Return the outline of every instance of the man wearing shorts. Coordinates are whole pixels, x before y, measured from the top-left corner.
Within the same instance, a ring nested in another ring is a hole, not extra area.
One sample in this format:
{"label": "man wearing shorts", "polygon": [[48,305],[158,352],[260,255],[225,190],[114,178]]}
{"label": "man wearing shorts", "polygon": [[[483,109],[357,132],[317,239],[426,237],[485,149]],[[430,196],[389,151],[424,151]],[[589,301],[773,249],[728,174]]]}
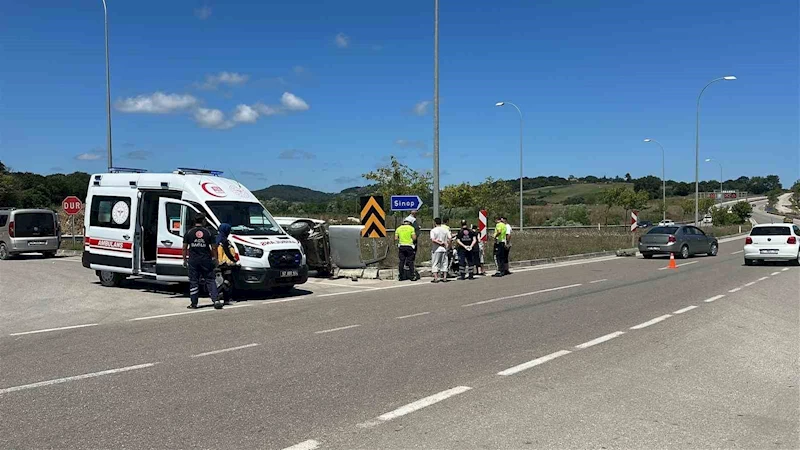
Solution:
{"label": "man wearing shorts", "polygon": [[450,239],[450,233],[443,227],[441,218],[434,218],[435,227],[430,231],[431,247],[431,259],[433,279],[432,283],[443,281],[447,281],[447,274],[448,270],[447,263],[447,259],[448,246]]}

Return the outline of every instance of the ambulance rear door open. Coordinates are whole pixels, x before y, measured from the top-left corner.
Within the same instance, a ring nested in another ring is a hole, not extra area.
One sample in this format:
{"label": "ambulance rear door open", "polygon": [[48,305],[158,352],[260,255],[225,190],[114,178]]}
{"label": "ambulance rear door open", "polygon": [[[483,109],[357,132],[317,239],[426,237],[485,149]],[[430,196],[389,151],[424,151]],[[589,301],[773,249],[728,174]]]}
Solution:
{"label": "ambulance rear door open", "polygon": [[194,220],[200,212],[192,205],[184,201],[170,198],[159,198],[158,230],[158,241],[156,265],[156,279],[161,281],[188,282],[188,271],[183,265],[183,236],[193,225]]}

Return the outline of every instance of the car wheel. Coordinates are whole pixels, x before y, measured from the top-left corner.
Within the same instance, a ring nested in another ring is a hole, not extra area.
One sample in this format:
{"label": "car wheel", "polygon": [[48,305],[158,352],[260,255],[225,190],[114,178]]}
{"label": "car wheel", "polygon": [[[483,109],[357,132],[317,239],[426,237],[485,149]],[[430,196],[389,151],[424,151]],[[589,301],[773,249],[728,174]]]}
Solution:
{"label": "car wheel", "polygon": [[109,287],[119,287],[124,279],[126,279],[124,275],[108,271],[99,271],[98,277],[102,286]]}
{"label": "car wheel", "polygon": [[11,258],[11,255],[7,248],[6,244],[4,243],[0,243],[0,260],[7,260]]}
{"label": "car wheel", "polygon": [[753,266],[755,263],[755,261],[750,259],[744,259],[744,264],[747,266]]}
{"label": "car wheel", "polygon": [[718,252],[718,244],[716,243],[712,243],[708,256],[717,256]]}
{"label": "car wheel", "polygon": [[653,258],[653,254],[647,253],[642,253],[643,258],[645,259],[649,259]]}
{"label": "car wheel", "polygon": [[689,247],[686,245],[685,245],[681,248],[680,255],[681,259],[688,259],[690,256]]}
{"label": "car wheel", "polygon": [[789,263],[795,266],[800,266],[800,251],[798,254],[798,257],[794,260],[793,260]]}

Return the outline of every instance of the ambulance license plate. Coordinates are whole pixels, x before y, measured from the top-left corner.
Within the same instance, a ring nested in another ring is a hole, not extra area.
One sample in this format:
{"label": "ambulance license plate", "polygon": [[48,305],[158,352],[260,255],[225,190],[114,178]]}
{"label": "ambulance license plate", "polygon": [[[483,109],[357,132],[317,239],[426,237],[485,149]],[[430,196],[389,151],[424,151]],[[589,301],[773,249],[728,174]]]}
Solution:
{"label": "ambulance license plate", "polygon": [[295,277],[299,276],[299,271],[297,270],[281,270],[280,273],[280,277],[283,278],[291,277]]}

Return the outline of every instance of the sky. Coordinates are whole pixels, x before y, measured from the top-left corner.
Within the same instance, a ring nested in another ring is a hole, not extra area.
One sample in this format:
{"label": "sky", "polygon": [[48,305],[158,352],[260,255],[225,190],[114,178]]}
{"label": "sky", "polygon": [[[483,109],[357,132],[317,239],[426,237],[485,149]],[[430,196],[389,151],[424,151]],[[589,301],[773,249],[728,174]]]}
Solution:
{"label": "sky", "polygon": [[[567,0],[440,1],[440,160],[442,185],[494,178],[517,178],[519,173],[520,118],[513,106],[495,107],[496,101],[514,102],[523,112],[524,175],[661,176],[660,147],[642,140],[652,137],[666,148],[666,177],[693,182],[696,102],[700,90],[712,79],[733,74],[738,80],[713,83],[701,97],[700,179],[718,179],[719,165],[703,161],[709,157],[722,164],[724,179],[777,173],[786,187],[800,177],[800,24],[798,1],[645,0],[636,2]],[[237,0],[108,1],[114,165],[159,172],[187,166],[218,169],[255,190],[273,184],[292,184],[330,192],[368,183],[360,176],[384,164],[391,154],[418,171],[433,168],[433,1],[413,0],[403,2],[294,0],[261,2]],[[0,160],[17,171],[103,173],[106,169],[106,107],[103,13],[101,0],[16,2],[3,0],[0,23]]]}

